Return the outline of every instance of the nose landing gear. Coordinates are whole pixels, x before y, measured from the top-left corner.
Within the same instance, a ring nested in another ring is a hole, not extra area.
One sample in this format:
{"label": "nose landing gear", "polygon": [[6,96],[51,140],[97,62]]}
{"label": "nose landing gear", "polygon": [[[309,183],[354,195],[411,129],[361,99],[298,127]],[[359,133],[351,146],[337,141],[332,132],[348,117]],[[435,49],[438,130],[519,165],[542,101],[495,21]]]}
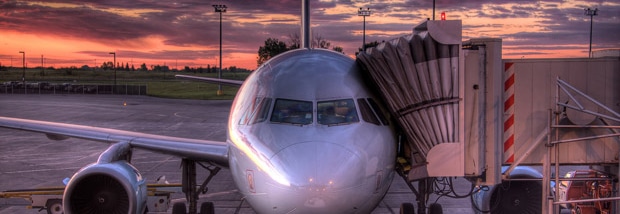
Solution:
{"label": "nose landing gear", "polygon": [[[207,185],[215,175],[219,172],[221,168],[216,166],[212,165],[207,166],[199,162],[192,160],[187,159],[183,159],[182,164],[183,172],[182,185],[182,189],[186,196],[188,204],[189,212],[186,208],[185,203],[181,202],[173,204],[172,214],[197,214],[197,206],[200,193],[201,194],[205,194],[208,190]],[[201,166],[209,171],[209,175],[200,186],[197,185],[196,178],[197,177],[196,170],[196,166],[197,164]],[[215,214],[213,202],[203,202],[200,207],[200,214]]]}

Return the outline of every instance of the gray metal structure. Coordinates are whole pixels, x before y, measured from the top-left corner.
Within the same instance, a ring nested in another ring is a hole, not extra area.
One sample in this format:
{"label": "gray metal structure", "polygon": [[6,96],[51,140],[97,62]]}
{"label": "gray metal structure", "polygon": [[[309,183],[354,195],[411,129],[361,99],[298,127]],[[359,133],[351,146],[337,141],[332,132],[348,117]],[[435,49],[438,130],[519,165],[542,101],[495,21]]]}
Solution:
{"label": "gray metal structure", "polygon": [[[466,176],[485,174],[473,181],[480,186],[491,186],[490,191],[478,193],[479,203],[471,205],[483,211],[492,210],[493,204],[500,204],[504,207],[514,207],[515,212],[519,212],[522,205],[506,202],[505,206],[502,199],[493,199],[493,195],[501,195],[513,194],[512,190],[502,190],[498,187],[514,182],[527,182],[530,189],[537,189],[528,198],[537,198],[536,202],[530,204],[543,213],[557,213],[561,210],[552,206],[560,203],[552,192],[551,181],[559,182],[563,179],[557,176],[561,166],[574,165],[586,165],[618,176],[618,127],[620,120],[618,116],[618,71],[620,60],[614,58],[532,59],[501,59],[501,39],[487,39],[471,39],[463,44],[465,51],[465,104],[466,124],[475,124],[465,131],[473,135],[466,138],[466,162],[476,164],[466,164]],[[542,166],[542,173],[527,172],[522,169],[523,165],[532,166]],[[614,200],[618,198],[611,197],[603,200]],[[518,194],[518,188],[514,188],[514,194]]]}

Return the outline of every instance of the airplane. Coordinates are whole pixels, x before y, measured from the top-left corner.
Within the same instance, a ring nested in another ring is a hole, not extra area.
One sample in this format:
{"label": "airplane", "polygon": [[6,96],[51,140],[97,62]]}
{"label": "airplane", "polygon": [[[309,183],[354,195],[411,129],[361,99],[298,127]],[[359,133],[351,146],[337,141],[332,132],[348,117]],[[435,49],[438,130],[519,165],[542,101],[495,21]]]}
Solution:
{"label": "airplane", "polygon": [[[371,87],[366,84],[354,59],[337,52],[321,49],[310,49],[307,45],[299,49],[286,52],[271,59],[256,70],[244,81],[227,80],[179,75],[178,77],[241,86],[234,100],[227,124],[228,134],[226,142],[181,138],[86,126],[4,117],[0,117],[0,127],[44,133],[49,139],[56,140],[75,138],[110,143],[110,147],[101,154],[97,162],[77,171],[67,184],[63,198],[64,213],[144,213],[146,200],[146,182],[137,169],[131,165],[132,149],[141,149],[182,157],[182,188],[189,204],[189,213],[197,213],[198,195],[206,190],[206,185],[222,166],[229,168],[237,188],[253,209],[259,213],[370,213],[384,197],[394,176],[398,141],[395,129]],[[211,164],[216,167],[207,167],[211,175],[200,185],[196,181],[196,166],[204,162]],[[205,201],[200,207],[200,213],[214,213],[213,204]],[[185,203],[175,203],[173,207],[173,214],[187,212]]]}
{"label": "airplane", "polygon": [[[143,213],[146,189],[138,171],[130,163],[132,149],[143,149],[183,157],[183,171],[184,191],[190,195],[188,201],[197,200],[198,189],[184,190],[196,187],[195,174],[196,162],[203,161],[230,168],[235,184],[255,211],[262,213],[370,213],[385,195],[393,179],[397,142],[395,133],[372,91],[364,83],[354,60],[340,53],[319,49],[299,49],[279,55],[252,73],[243,83],[233,103],[228,122],[228,142],[219,142],[179,138],[84,126],[12,118],[0,117],[0,127],[46,133],[50,139],[61,140],[69,137],[113,143],[99,158],[96,164],[90,165],[78,171],[68,183],[63,197],[65,213],[81,213],[89,207],[95,210],[109,208],[108,200],[103,193],[109,191],[115,194],[113,198],[124,198],[130,202],[127,207],[114,206],[114,213]],[[91,199],[103,202],[89,203]],[[229,84],[242,83],[228,80]]]}
{"label": "airplane", "polygon": [[[95,164],[84,167],[75,174],[68,183],[63,197],[65,213],[84,213],[90,209],[113,213],[143,213],[146,197],[145,182],[130,162],[132,149],[143,149],[183,157],[183,189],[190,203],[190,213],[194,213],[198,196],[204,186],[198,189],[195,175],[197,162],[206,162],[230,168],[234,181],[240,192],[257,213],[370,213],[386,194],[394,176],[397,139],[394,130],[374,93],[365,85],[355,61],[341,53],[320,49],[298,49],[281,54],[266,63],[250,75],[244,82],[229,80],[225,81],[213,80],[222,83],[241,86],[234,100],[228,121],[228,142],[219,142],[171,137],[68,124],[0,117],[0,127],[45,133],[50,139],[61,140],[70,137],[112,143]],[[185,213],[185,204],[174,204],[172,213]],[[110,203],[121,203],[111,198],[121,198],[128,201],[127,206],[110,206]],[[206,202],[201,206],[210,207],[201,209],[213,210],[211,203]],[[200,77],[180,76],[181,77],[208,80]]]}

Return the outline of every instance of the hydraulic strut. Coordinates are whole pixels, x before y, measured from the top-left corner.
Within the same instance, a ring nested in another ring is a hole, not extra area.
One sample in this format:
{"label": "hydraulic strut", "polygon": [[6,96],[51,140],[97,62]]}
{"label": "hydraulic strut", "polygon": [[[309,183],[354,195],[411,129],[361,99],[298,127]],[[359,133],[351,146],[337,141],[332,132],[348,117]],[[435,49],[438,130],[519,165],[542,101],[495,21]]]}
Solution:
{"label": "hydraulic strut", "polygon": [[[213,165],[207,166],[201,163],[194,160],[186,159],[182,159],[182,166],[183,170],[182,175],[182,189],[183,193],[185,193],[188,204],[188,214],[197,214],[198,203],[199,195],[204,194],[209,190],[207,186],[214,176],[219,172],[221,168]],[[196,165],[198,164],[209,171],[209,175],[203,182],[199,187],[197,184],[197,176]]]}

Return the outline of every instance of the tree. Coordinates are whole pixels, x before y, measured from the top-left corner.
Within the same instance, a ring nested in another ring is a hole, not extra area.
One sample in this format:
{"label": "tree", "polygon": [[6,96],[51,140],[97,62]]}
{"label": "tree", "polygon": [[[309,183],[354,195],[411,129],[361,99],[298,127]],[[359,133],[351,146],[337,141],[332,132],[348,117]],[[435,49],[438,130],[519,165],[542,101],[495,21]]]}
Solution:
{"label": "tree", "polygon": [[145,63],[142,63],[140,67],[140,70],[143,71],[148,71],[148,69]]}
{"label": "tree", "polygon": [[107,61],[109,62],[103,62],[102,66],[100,67],[105,70],[112,69],[114,68],[114,66],[113,62]]}
{"label": "tree", "polygon": [[[316,34],[318,35],[314,35],[312,43],[312,47],[315,48],[329,49],[332,43],[328,41],[320,35]],[[298,33],[292,33],[294,34],[289,34],[290,43],[288,48],[289,50],[296,49],[300,48],[301,41],[300,37]],[[342,47],[334,47],[333,51],[334,50],[338,52],[344,53]]]}
{"label": "tree", "polygon": [[335,46],[331,49],[337,52],[339,52],[343,54],[344,54],[343,48],[339,46]]}
{"label": "tree", "polygon": [[[257,61],[258,66],[262,65],[263,63],[281,53],[286,51],[300,48],[300,37],[298,33],[289,34],[290,43],[287,47],[286,43],[275,38],[268,38],[265,42],[264,46],[259,47]],[[330,49],[332,43],[328,41],[320,35],[315,35],[312,41],[312,47],[326,49]],[[333,50],[344,54],[343,48],[339,46],[334,46]]]}
{"label": "tree", "polygon": [[[367,49],[378,46],[380,43],[378,41],[374,41],[372,42],[366,43],[365,48]],[[362,50],[361,46],[355,54],[356,55],[358,55]],[[381,41],[384,42],[386,41]]]}
{"label": "tree", "polygon": [[264,46],[259,47],[258,54],[258,58],[257,62],[259,66],[263,64],[263,63],[279,54],[288,50],[289,50],[285,43],[275,38],[268,38],[265,42]]}
{"label": "tree", "polygon": [[316,48],[329,49],[331,45],[332,44],[320,35],[315,35],[312,42],[312,46]]}
{"label": "tree", "polygon": [[231,66],[228,68],[228,72],[233,72],[231,73],[237,72],[237,67],[235,66]]}
{"label": "tree", "polygon": [[288,48],[290,49],[288,50],[299,49],[300,47],[300,35],[297,33],[292,33],[294,34],[289,34],[288,38],[289,36],[290,43]]}

